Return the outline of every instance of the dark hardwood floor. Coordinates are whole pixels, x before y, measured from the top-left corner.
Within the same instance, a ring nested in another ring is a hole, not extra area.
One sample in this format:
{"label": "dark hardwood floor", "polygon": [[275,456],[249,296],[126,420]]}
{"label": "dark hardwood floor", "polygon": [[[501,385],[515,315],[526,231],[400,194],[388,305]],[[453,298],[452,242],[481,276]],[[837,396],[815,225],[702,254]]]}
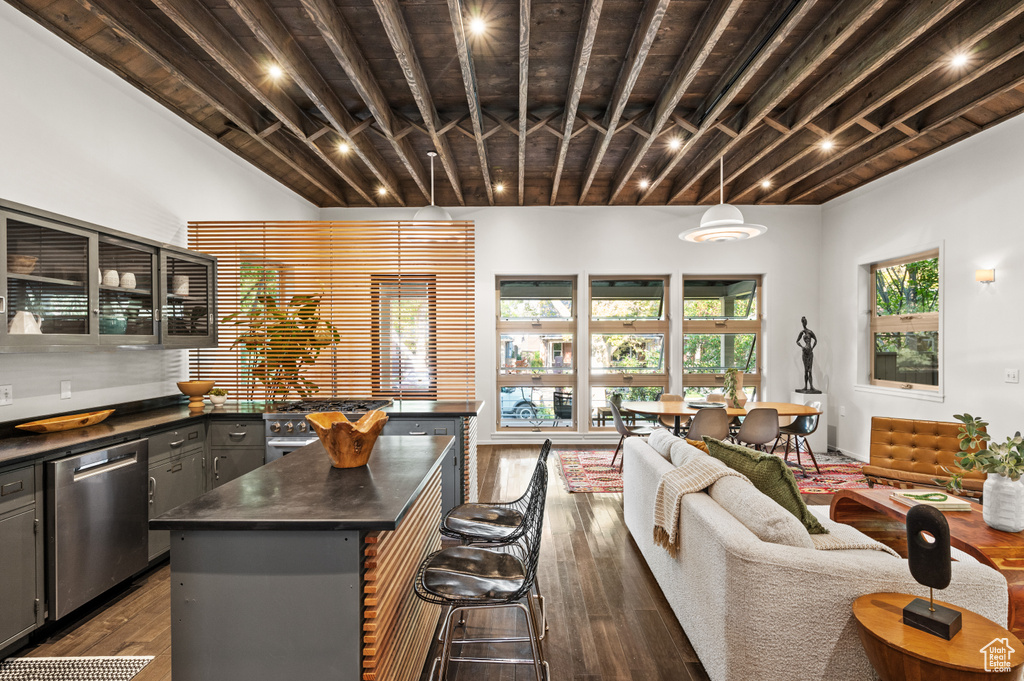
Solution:
{"label": "dark hardwood floor", "polygon": [[[545,528],[538,576],[545,596],[550,628],[543,647],[553,681],[704,680],[706,674],[623,523],[621,494],[568,494],[554,452],[549,460],[550,475]],[[42,641],[18,652],[17,656],[154,655],[154,659],[134,681],[170,681],[170,648],[169,567],[165,564],[139,577],[108,604],[52,632]],[[480,491],[482,500],[516,498],[526,486],[539,448],[535,446],[481,446],[480,451]],[[530,666],[474,665],[453,668],[456,681],[513,681],[534,678]],[[472,633],[505,631],[522,625],[504,616],[478,614],[467,621]],[[811,504],[829,503],[831,494],[804,498]],[[425,681],[435,650],[431,650],[423,677]]]}

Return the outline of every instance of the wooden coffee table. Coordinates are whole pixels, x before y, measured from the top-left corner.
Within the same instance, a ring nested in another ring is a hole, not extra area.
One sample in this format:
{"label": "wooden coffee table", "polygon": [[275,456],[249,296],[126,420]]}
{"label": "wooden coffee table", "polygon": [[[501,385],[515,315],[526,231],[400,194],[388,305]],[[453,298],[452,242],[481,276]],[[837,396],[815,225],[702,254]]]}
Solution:
{"label": "wooden coffee table", "polygon": [[916,596],[896,593],[876,593],[862,596],[855,600],[852,607],[858,626],[858,632],[870,662],[883,681],[903,681],[909,679],[928,681],[960,681],[990,679],[1020,679],[1024,660],[1024,643],[1006,629],[975,613],[946,603],[941,604],[962,612],[963,628],[949,641],[905,625],[902,620],[902,609]]}
{"label": "wooden coffee table", "polygon": [[[950,528],[951,545],[1001,573],[1008,583],[1009,607],[1008,619],[1010,632],[1024,639],[1024,532],[1010,533],[992,529],[983,521],[981,504],[966,498],[972,507],[971,512],[944,512]],[[903,556],[907,556],[906,527],[906,513],[910,508],[889,499],[895,488],[838,490],[831,503],[830,516],[832,520],[853,526],[873,538],[891,547]]]}

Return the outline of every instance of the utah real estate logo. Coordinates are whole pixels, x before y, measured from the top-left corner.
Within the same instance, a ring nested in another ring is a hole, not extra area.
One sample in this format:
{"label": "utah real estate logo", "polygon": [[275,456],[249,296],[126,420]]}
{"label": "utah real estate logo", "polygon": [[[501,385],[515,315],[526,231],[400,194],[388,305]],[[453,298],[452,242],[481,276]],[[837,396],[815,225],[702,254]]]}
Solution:
{"label": "utah real estate logo", "polygon": [[1011,671],[1010,655],[1016,651],[1010,647],[1007,637],[994,639],[979,650],[984,656],[984,667],[986,672],[1007,672]]}

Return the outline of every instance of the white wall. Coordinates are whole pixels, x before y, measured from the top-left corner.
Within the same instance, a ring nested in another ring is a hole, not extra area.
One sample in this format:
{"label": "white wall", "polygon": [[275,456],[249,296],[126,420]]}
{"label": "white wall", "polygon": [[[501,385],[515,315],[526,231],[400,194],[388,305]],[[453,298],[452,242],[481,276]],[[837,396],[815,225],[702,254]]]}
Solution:
{"label": "white wall", "polygon": [[[837,444],[841,450],[866,461],[869,453],[870,418],[875,415],[948,421],[964,411],[990,420],[990,433],[1001,438],[1023,427],[1024,385],[1004,383],[1005,368],[1024,369],[1024,312],[1021,305],[1024,292],[1024,224],[1020,218],[1024,192],[1024,116],[1004,123],[823,206],[821,301],[823,327],[818,337],[828,338],[835,367],[831,380],[831,424],[837,424]],[[863,387],[866,364],[868,294],[857,281],[860,263],[919,252],[938,243],[943,251],[940,345],[943,353],[943,391],[938,401],[913,399],[897,391],[872,391]],[[995,282],[987,285],[974,282],[974,270],[996,268]],[[839,409],[845,406],[846,416],[839,416]]]}
{"label": "white wall", "polygon": [[[528,441],[549,435],[495,433],[496,359],[494,276],[498,275],[575,274],[584,285],[591,274],[671,274],[671,328],[670,367],[681,367],[681,313],[680,278],[682,274],[764,274],[764,348],[765,398],[788,402],[790,390],[802,386],[803,370],[796,342],[801,316],[807,315],[811,329],[817,329],[819,266],[820,207],[743,207],[745,219],[770,226],[767,234],[752,241],[720,244],[692,244],[676,238],[683,229],[697,226],[703,207],[510,207],[448,208],[455,219],[475,220],[477,240],[477,302],[476,337],[477,397],[487,402],[479,423],[480,442]],[[416,209],[324,209],[321,218],[341,220],[411,218]],[[551,437],[563,441],[617,441],[608,434],[585,436],[563,433]],[[577,361],[584,369],[579,378],[580,395],[585,395],[588,352],[577,352]],[[681,393],[681,378],[676,369],[672,391]],[[585,314],[580,327],[580,338],[585,338]]]}
{"label": "white wall", "polygon": [[[185,245],[187,220],[312,219],[319,215],[316,208],[10,6],[0,4],[0,198],[172,244]],[[139,351],[104,354],[0,354],[0,384],[13,384],[14,404],[0,408],[0,421],[175,393],[175,382],[184,376],[182,351]],[[72,380],[72,400],[59,400],[59,381]]]}

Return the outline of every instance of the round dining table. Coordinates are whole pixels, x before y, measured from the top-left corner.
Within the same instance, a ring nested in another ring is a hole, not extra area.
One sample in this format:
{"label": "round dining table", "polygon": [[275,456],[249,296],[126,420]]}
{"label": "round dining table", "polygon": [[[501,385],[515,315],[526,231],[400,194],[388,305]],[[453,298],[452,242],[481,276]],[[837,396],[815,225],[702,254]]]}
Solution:
{"label": "round dining table", "polygon": [[[681,429],[681,417],[695,415],[701,407],[691,406],[685,401],[622,401],[621,410],[658,417],[663,416],[674,416],[674,435],[679,436]],[[706,408],[725,408],[729,417],[745,416],[752,410],[758,408],[768,408],[775,409],[779,416],[810,416],[820,414],[821,411],[802,404],[778,402],[747,402],[742,408],[724,407],[702,407]]]}

